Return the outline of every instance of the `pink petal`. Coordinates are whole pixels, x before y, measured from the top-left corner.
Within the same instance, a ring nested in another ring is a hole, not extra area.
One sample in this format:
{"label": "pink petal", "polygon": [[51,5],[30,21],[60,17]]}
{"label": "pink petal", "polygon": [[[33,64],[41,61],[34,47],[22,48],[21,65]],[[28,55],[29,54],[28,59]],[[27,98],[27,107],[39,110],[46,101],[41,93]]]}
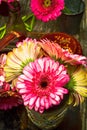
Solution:
{"label": "pink petal", "polygon": [[40,98],[38,97],[35,103],[35,109],[37,112],[40,106]]}
{"label": "pink petal", "polygon": [[43,106],[45,105],[45,97],[42,97],[40,101],[40,105]]}
{"label": "pink petal", "polygon": [[32,106],[37,98],[35,95],[34,97],[32,97],[29,101],[29,105]]}

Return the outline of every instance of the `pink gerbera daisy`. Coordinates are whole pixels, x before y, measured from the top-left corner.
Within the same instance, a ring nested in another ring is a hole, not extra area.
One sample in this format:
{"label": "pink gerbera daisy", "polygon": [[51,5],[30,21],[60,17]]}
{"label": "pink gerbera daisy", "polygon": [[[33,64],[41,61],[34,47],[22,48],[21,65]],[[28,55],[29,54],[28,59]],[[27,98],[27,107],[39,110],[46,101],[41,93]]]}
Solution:
{"label": "pink gerbera daisy", "polygon": [[10,109],[14,107],[18,107],[17,106],[22,104],[23,103],[21,97],[17,94],[15,92],[13,93],[9,91],[8,92],[4,92],[1,96],[0,94],[0,110],[5,110]]}
{"label": "pink gerbera daisy", "polygon": [[24,105],[29,107],[29,109],[35,109],[35,111],[40,111],[38,112],[43,113],[45,109],[48,109],[54,105],[58,105],[63,100],[64,94],[67,94],[68,92],[69,91],[65,88],[63,87],[68,83],[69,79],[69,76],[66,69],[63,65],[59,65],[59,63],[55,61],[45,57],[46,58],[41,58],[37,59],[33,62],[29,63],[30,64],[26,66],[23,71],[23,74],[19,76],[17,83],[17,87],[19,91],[19,92],[22,96],[24,103]]}
{"label": "pink gerbera daisy", "polygon": [[78,64],[76,65],[82,65],[86,67],[87,67],[87,57],[81,55],[75,54],[68,53],[70,52],[67,50],[63,50],[65,62],[69,62],[70,64],[74,65]]}
{"label": "pink gerbera daisy", "polygon": [[48,22],[50,20],[54,20],[61,15],[61,12],[64,8],[64,0],[31,0],[30,6],[32,11],[36,17],[36,18],[45,22]]}

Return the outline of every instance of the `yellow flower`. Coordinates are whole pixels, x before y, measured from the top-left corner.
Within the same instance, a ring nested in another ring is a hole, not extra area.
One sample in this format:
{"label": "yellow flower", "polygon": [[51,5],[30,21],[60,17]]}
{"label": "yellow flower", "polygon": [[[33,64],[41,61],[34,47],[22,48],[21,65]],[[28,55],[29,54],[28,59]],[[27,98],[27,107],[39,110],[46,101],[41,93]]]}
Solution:
{"label": "yellow flower", "polygon": [[7,58],[6,65],[4,66],[4,70],[6,74],[6,81],[8,81],[8,82],[16,78],[21,74],[23,69],[28,63],[34,61],[39,55],[40,49],[41,48],[37,46],[37,41],[35,40],[30,40],[32,39],[28,40],[30,39],[25,39],[22,43],[21,41],[21,45],[16,48],[15,48],[10,52],[8,53]]}
{"label": "yellow flower", "polygon": [[87,97],[87,69],[81,67],[81,68],[74,73],[73,72],[73,77],[76,82],[76,84],[74,88],[76,92],[78,92],[81,96],[86,97]]}
{"label": "yellow flower", "polygon": [[70,93],[69,97],[68,104],[72,104],[73,106],[77,106],[83,102],[85,98],[80,95],[76,92],[72,93]]}
{"label": "yellow flower", "polygon": [[87,97],[87,68],[79,67],[81,68],[78,68],[75,72],[71,74],[72,76],[71,75],[72,79],[70,82],[72,82],[68,84],[68,88],[72,90],[71,91],[69,98],[69,102],[67,103],[71,104],[75,105],[74,106],[79,104],[83,102],[85,97]]}

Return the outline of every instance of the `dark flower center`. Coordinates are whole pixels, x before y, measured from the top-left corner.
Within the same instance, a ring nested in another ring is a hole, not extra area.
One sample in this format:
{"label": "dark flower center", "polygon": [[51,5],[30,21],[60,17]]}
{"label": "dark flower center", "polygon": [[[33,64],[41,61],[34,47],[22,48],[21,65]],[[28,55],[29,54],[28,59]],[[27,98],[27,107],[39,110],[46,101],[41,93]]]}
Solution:
{"label": "dark flower center", "polygon": [[42,88],[46,88],[48,84],[48,82],[46,81],[42,81],[40,84]]}

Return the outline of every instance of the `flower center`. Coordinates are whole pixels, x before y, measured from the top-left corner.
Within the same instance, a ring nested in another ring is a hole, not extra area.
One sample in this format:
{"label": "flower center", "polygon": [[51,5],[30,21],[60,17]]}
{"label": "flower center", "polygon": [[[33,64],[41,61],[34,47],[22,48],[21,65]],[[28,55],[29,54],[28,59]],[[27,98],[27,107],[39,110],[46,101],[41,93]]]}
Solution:
{"label": "flower center", "polygon": [[40,84],[42,88],[46,88],[48,84],[47,81],[42,81]]}
{"label": "flower center", "polygon": [[45,7],[49,7],[51,4],[51,0],[44,0],[44,5]]}
{"label": "flower center", "polygon": [[40,87],[44,89],[48,86],[49,80],[47,77],[42,76],[40,82]]}

